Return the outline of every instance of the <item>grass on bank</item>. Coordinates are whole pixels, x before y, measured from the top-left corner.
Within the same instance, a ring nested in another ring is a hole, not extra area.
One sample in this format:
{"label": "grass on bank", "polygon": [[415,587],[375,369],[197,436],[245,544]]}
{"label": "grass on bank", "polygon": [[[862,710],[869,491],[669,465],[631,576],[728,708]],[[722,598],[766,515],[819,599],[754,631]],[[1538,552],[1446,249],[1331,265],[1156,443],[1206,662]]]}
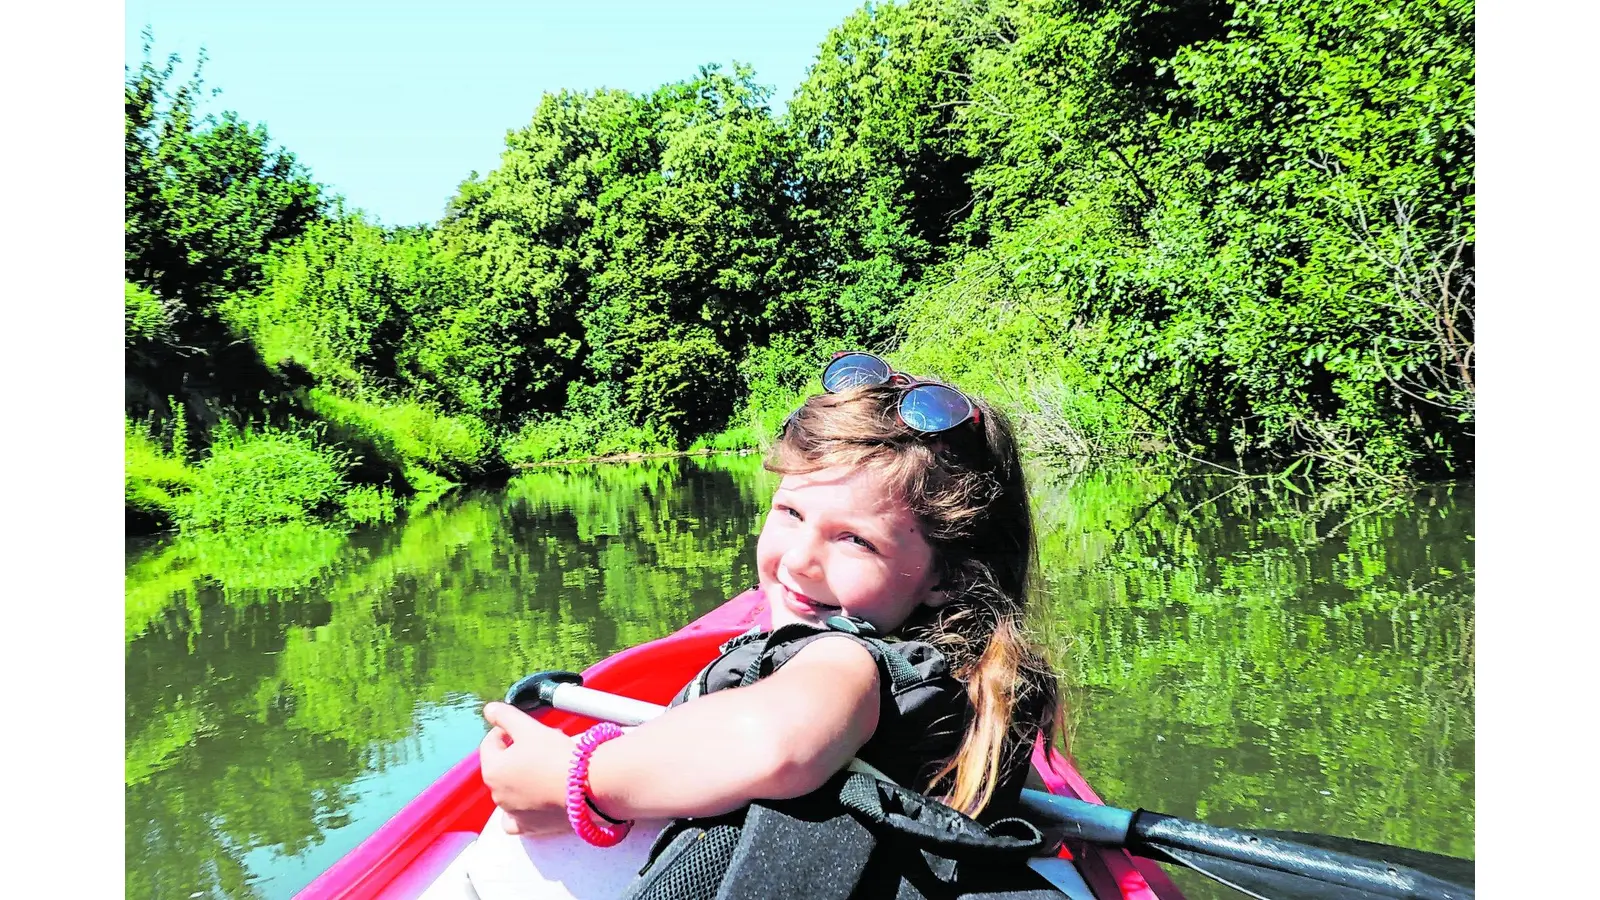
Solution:
{"label": "grass on bank", "polygon": [[447,416],[417,401],[341,396],[323,388],[311,388],[306,395],[308,409],[330,428],[329,436],[372,457],[372,462],[386,464],[398,471],[414,495],[434,496],[494,465],[496,453],[492,434],[482,422],[470,416]]}
{"label": "grass on bank", "polygon": [[399,498],[388,486],[350,483],[347,476],[356,458],[347,450],[325,444],[316,426],[237,428],[224,422],[212,431],[210,444],[197,462],[190,462],[148,422],[125,421],[125,505],[153,521],[188,531],[331,519],[357,525],[392,521]]}
{"label": "grass on bank", "polygon": [[347,487],[344,476],[352,461],[349,452],[319,445],[315,430],[307,427],[291,429],[268,428],[243,432],[223,424],[213,431],[206,457],[197,465],[191,491],[177,498],[176,519],[182,529],[219,528],[304,520],[336,512]]}
{"label": "grass on bank", "polygon": [[174,402],[166,421],[125,420],[125,505],[148,523],[185,530],[231,528],[286,522],[323,520],[355,525],[393,521],[398,507],[426,505],[453,487],[500,465],[499,453],[489,428],[473,416],[447,416],[420,402],[368,396],[342,396],[323,388],[310,388],[300,398],[310,421],[282,426],[220,424],[205,436],[205,449],[191,452],[183,406]]}
{"label": "grass on bank", "polygon": [[647,428],[619,422],[612,418],[591,417],[579,414],[537,418],[525,424],[500,446],[500,454],[507,464],[517,466],[539,463],[609,456],[628,453],[650,453],[669,452],[677,449],[672,442]]}
{"label": "grass on bank", "polygon": [[[171,450],[172,438],[157,433],[153,423],[125,418],[125,506],[153,519],[172,521],[179,503],[178,499],[193,489],[196,472],[183,459],[181,454]],[[181,438],[177,445],[182,448]]]}

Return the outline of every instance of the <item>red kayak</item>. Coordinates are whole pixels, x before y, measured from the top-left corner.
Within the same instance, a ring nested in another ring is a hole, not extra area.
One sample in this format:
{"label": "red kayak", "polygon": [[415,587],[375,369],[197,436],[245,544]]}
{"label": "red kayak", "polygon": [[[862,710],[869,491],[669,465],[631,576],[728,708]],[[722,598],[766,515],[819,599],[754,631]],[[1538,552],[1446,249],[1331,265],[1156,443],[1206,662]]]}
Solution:
{"label": "red kayak", "polygon": [[[471,753],[421,793],[378,830],[296,895],[304,900],[414,900],[479,836],[494,806],[480,775],[477,753]],[[758,624],[767,625],[765,602],[759,591],[750,589],[669,636],[621,651],[595,664],[583,673],[585,686],[663,705],[719,653],[720,644]],[[1090,897],[1101,900],[1182,900],[1182,894],[1156,864],[1107,847],[1079,846],[1077,856],[1063,849],[1061,857],[1072,861]],[[1032,758],[1038,778],[1031,786],[1062,796],[1102,803],[1070,761],[1056,753],[1049,761],[1038,744]],[[593,720],[550,709],[539,718],[571,735],[593,724]]]}

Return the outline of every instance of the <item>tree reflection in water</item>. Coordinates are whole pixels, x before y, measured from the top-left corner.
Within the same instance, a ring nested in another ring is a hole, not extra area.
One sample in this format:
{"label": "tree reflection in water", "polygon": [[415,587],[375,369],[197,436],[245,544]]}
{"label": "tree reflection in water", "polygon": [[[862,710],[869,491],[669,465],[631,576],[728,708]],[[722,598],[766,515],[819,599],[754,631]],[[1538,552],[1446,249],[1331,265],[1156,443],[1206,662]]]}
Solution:
{"label": "tree reflection in water", "polygon": [[[129,896],[287,897],[377,826],[415,791],[470,750],[482,734],[474,709],[524,672],[581,667],[597,657],[669,632],[752,583],[754,542],[774,479],[750,456],[543,469],[520,475],[500,491],[471,493],[353,536],[306,524],[267,531],[188,536],[130,548],[127,568],[126,869]],[[1038,621],[1071,685],[1072,752],[1107,800],[1229,824],[1322,831],[1470,856],[1473,848],[1472,506],[1470,486],[1440,487],[1367,515],[1257,485],[1121,471],[1063,477],[1036,472],[1044,594]]]}

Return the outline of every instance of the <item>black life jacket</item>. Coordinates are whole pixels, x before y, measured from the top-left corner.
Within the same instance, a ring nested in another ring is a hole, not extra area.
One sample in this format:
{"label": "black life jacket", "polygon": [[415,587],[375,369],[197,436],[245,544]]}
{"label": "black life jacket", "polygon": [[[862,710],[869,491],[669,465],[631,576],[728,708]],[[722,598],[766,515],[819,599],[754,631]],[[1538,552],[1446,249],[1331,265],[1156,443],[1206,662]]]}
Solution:
{"label": "black life jacket", "polygon": [[785,801],[757,801],[723,816],[674,820],[656,839],[646,865],[621,896],[622,900],[1026,900],[1064,900],[1064,895],[1027,864],[1030,858],[1050,849],[1039,830],[1022,819],[1001,819],[986,826],[914,791],[848,769],[837,774],[815,792]]}
{"label": "black life jacket", "polygon": [[[898,784],[916,789],[928,783],[941,765],[955,754],[974,712],[964,684],[955,678],[947,658],[931,644],[920,641],[882,640],[867,621],[847,616],[833,616],[822,626],[796,622],[765,633],[756,628],[723,644],[720,656],[706,667],[670,702],[673,706],[704,693],[751,684],[775,671],[811,642],[837,632],[856,638],[870,653],[879,667],[880,699],[879,725],[856,756]],[[980,820],[987,822],[1011,814],[1029,773],[1029,746],[1013,745],[1006,750],[1001,780]]]}
{"label": "black life jacket", "polygon": [[[923,783],[923,775],[956,751],[972,706],[944,656],[926,642],[882,641],[866,621],[839,616],[828,620],[825,628],[797,622],[766,633],[754,630],[723,644],[721,656],[703,669],[672,701],[672,705],[718,690],[748,685],[772,673],[812,641],[837,631],[858,639],[878,663],[883,694],[878,729],[857,756],[898,784],[855,771],[841,771],[812,794],[785,800],[760,800],[721,816],[673,820],[655,840],[645,866],[623,895],[623,900],[843,900],[880,897],[901,900],[1062,900],[1064,895],[1028,866],[1028,859],[1051,849],[1038,829],[1024,820],[994,815],[1010,805],[991,803],[981,823],[904,785]],[[1013,804],[1023,781],[1020,775],[1003,781],[996,798],[1006,793]]]}

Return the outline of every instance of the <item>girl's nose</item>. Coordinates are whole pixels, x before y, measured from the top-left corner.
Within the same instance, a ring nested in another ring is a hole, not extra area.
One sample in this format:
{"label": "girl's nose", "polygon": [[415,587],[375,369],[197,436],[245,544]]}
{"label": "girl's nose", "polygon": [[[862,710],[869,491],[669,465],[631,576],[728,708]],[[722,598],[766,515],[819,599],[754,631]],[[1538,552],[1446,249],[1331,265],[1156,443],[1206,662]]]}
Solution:
{"label": "girl's nose", "polygon": [[795,541],[788,547],[783,556],[783,563],[790,572],[803,577],[816,578],[821,574],[821,553],[816,541],[809,537],[797,537]]}

